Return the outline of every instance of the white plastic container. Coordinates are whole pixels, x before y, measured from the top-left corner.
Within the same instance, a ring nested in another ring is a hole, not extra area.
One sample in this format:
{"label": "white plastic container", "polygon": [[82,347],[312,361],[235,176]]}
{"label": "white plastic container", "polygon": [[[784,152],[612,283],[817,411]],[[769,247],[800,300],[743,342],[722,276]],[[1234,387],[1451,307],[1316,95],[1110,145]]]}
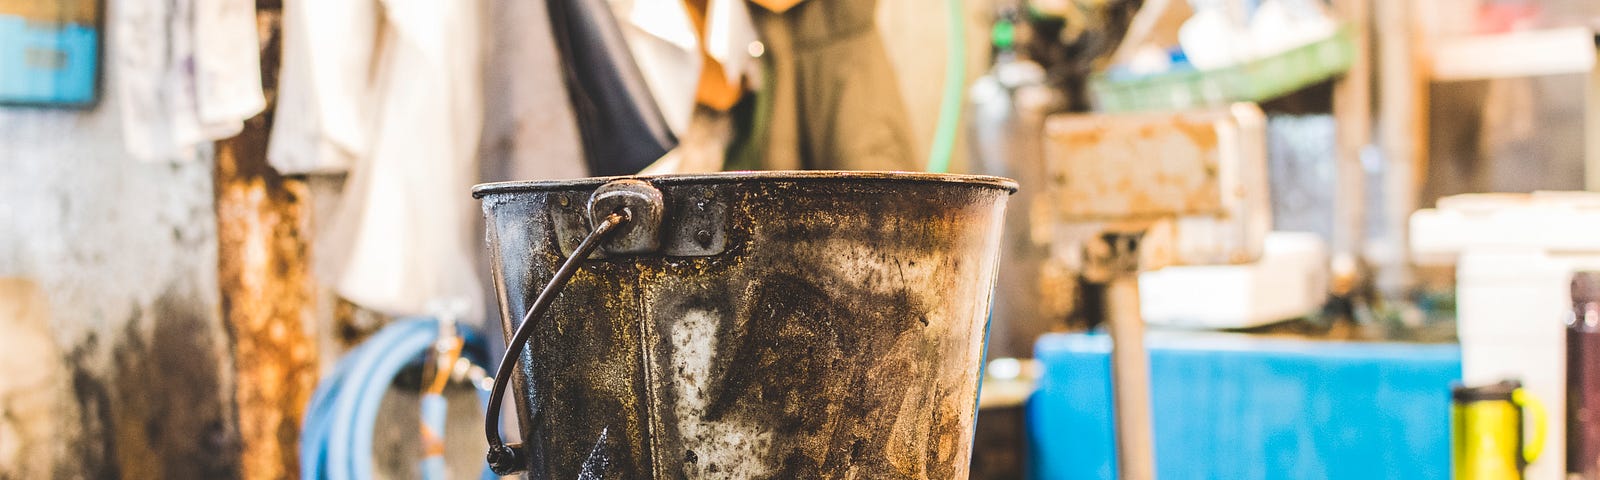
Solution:
{"label": "white plastic container", "polygon": [[1273,232],[1266,235],[1261,256],[1256,262],[1238,265],[1192,266],[1169,267],[1139,274],[1141,312],[1147,324],[1170,327],[1204,329],[1248,328],[1301,317],[1315,313],[1325,302],[1328,289],[1328,251],[1319,236],[1311,233]]}

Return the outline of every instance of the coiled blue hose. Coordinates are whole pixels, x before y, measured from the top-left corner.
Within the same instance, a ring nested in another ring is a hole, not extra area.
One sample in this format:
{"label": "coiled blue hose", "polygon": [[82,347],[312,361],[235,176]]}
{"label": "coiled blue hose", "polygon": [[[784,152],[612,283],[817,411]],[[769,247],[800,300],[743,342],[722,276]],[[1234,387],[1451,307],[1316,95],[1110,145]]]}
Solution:
{"label": "coiled blue hose", "polygon": [[[312,397],[303,426],[300,447],[301,479],[364,480],[373,477],[372,447],[374,426],[382,399],[397,374],[426,354],[438,339],[438,323],[433,318],[399,320],[384,328],[340,359],[330,374],[320,382]],[[444,410],[440,399],[424,400],[424,410],[431,413],[425,421],[435,423]],[[437,465],[423,465],[424,478],[437,478],[442,469]],[[500,478],[486,468],[482,479]]]}

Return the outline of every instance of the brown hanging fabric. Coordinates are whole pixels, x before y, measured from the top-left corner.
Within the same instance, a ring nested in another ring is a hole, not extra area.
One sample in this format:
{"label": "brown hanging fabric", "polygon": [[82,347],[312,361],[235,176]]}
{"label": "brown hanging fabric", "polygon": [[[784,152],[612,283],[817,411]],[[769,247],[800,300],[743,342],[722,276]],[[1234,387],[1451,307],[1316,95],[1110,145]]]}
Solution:
{"label": "brown hanging fabric", "polygon": [[757,144],[764,145],[764,152],[758,153],[760,168],[779,169],[897,170],[908,171],[920,170],[920,163],[915,157],[909,121],[893,68],[875,23],[876,0],[751,0],[762,8],[752,9],[752,15],[765,46],[766,84],[762,94],[770,96],[771,111],[764,131],[755,133]]}

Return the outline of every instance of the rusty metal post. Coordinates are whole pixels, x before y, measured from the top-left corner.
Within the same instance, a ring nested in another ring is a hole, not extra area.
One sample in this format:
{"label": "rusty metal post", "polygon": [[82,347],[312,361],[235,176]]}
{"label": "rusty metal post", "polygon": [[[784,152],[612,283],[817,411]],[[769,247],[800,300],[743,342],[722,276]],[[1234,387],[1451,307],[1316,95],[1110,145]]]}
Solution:
{"label": "rusty metal post", "polygon": [[1114,417],[1119,478],[1134,480],[1151,480],[1155,478],[1153,428],[1150,394],[1149,358],[1144,343],[1144,323],[1141,315],[1138,280],[1139,264],[1139,244],[1143,234],[1143,227],[1130,230],[1108,232],[1086,245],[1088,263],[1084,274],[1089,280],[1103,284],[1106,322],[1112,342],[1111,360]]}
{"label": "rusty metal post", "polygon": [[[309,266],[309,190],[305,180],[281,176],[266,163],[266,149],[271,123],[270,112],[247,120],[240,135],[216,143],[215,195],[218,227],[219,275],[223,314],[230,340],[235,379],[233,385],[241,438],[240,469],[242,479],[296,478],[298,459],[295,449],[303,412],[316,381],[316,342],[309,329],[314,313]],[[264,86],[272,100],[278,62],[279,11],[265,7],[257,14],[264,26],[261,57]]]}
{"label": "rusty metal post", "polygon": [[1120,478],[1134,480],[1149,480],[1155,478],[1154,465],[1154,448],[1150,388],[1149,359],[1144,343],[1144,326],[1140,311],[1137,271],[1114,277],[1105,290],[1109,332],[1112,340],[1112,364],[1114,404],[1119,472]]}

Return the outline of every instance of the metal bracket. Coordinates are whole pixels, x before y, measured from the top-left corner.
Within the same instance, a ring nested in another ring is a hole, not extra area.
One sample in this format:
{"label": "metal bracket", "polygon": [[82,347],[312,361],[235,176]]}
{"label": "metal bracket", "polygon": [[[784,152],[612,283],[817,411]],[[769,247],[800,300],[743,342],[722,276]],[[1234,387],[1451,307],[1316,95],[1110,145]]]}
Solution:
{"label": "metal bracket", "polygon": [[648,183],[640,180],[625,179],[612,181],[601,186],[593,193],[588,202],[588,215],[591,226],[599,224],[604,217],[613,213],[624,213],[628,218],[600,248],[607,253],[622,255],[651,253],[660,249],[662,219],[665,207],[661,192]]}
{"label": "metal bracket", "polygon": [[625,208],[631,220],[619,227],[612,237],[589,257],[594,259],[616,256],[643,255],[655,253],[677,257],[709,256],[722,253],[727,247],[727,209],[710,186],[683,186],[671,188],[667,196],[645,180],[623,179],[610,182],[596,189],[586,203],[573,200],[580,195],[566,192],[554,192],[548,204],[558,245],[563,255],[570,255],[599,218]]}
{"label": "metal bracket", "polygon": [[1085,261],[1083,275],[1090,281],[1100,283],[1108,283],[1120,277],[1137,276],[1140,264],[1139,244],[1144,234],[1140,230],[1131,232],[1106,232],[1093,239],[1089,240],[1083,245]]}

